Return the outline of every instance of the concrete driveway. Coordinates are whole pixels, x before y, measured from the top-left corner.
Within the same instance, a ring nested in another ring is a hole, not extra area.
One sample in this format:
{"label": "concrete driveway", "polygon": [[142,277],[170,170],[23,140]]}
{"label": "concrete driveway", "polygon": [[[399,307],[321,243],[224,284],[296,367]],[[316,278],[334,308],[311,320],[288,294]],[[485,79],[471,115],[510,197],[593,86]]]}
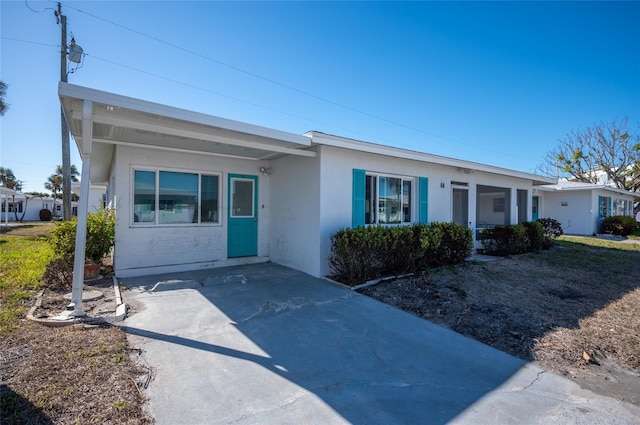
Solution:
{"label": "concrete driveway", "polygon": [[343,424],[438,424],[445,423],[492,424],[550,423],[565,424],[616,424],[637,423],[640,408],[583,390],[572,382],[492,348],[334,284],[271,263],[140,278],[120,279],[120,284],[132,289],[124,292],[126,303],[133,303],[137,310],[123,325],[133,347],[142,348],[145,360],[155,371],[148,390],[150,412],[159,424]]}

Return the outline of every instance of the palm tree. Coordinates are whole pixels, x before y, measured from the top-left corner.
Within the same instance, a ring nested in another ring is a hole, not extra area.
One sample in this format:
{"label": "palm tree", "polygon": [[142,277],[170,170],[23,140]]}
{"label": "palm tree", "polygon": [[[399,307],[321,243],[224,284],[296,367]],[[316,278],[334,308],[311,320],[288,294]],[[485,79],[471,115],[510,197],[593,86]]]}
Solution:
{"label": "palm tree", "polygon": [[47,180],[44,184],[45,189],[52,191],[52,198],[57,198],[57,194],[62,191],[62,185],[63,181],[62,176],[55,174],[51,174]]}
{"label": "palm tree", "polygon": [[6,90],[7,92],[8,85],[0,80],[0,116],[3,116],[8,109],[9,105],[5,102]]}
{"label": "palm tree", "polygon": [[[63,173],[62,166],[58,165],[56,168],[55,173],[50,176],[44,184],[45,189],[50,190],[54,199],[58,198],[60,193],[64,190],[63,183]],[[77,177],[79,173],[75,165],[71,165],[70,169],[70,173],[72,182],[76,182],[78,181]],[[52,212],[55,216],[55,202],[52,208]]]}
{"label": "palm tree", "polygon": [[14,189],[18,183],[13,172],[10,168],[0,167],[0,183],[5,187],[10,189]]}
{"label": "palm tree", "polygon": [[[47,180],[44,185],[45,189],[52,191],[52,197],[56,198],[58,193],[61,193],[63,189],[63,173],[62,166],[58,165],[56,168],[55,173],[50,176]],[[72,182],[78,182],[77,175],[78,177],[79,173],[75,165],[71,165],[70,170],[71,178]]]}

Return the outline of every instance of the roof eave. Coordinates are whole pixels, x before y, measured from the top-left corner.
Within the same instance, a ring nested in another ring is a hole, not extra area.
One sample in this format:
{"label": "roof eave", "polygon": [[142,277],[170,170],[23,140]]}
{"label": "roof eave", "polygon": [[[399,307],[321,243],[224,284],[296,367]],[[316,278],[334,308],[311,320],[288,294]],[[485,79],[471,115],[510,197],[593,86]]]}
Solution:
{"label": "roof eave", "polygon": [[477,171],[531,180],[534,186],[545,185],[556,183],[556,179],[546,177],[524,172],[468,161],[399,148],[351,139],[315,131],[305,132],[305,136],[311,137],[312,143],[319,145],[325,145],[402,158],[437,164],[450,166],[459,168],[462,170]]}

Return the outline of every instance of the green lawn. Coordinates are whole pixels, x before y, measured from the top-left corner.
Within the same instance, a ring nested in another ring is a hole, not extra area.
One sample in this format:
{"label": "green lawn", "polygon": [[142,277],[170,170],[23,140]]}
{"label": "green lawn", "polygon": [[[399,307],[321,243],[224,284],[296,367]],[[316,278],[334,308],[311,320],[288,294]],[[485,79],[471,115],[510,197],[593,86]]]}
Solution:
{"label": "green lawn", "polygon": [[21,315],[28,305],[27,301],[42,285],[42,276],[48,263],[54,258],[54,252],[43,233],[44,226],[35,226],[23,228],[11,229],[7,232],[0,235],[0,335],[5,335],[15,328]]}
{"label": "green lawn", "polygon": [[605,248],[625,251],[640,252],[640,243],[625,243],[617,241],[613,241],[591,237],[584,237],[563,235],[556,240],[557,244],[560,246],[566,246],[572,244],[579,244],[599,248]]}

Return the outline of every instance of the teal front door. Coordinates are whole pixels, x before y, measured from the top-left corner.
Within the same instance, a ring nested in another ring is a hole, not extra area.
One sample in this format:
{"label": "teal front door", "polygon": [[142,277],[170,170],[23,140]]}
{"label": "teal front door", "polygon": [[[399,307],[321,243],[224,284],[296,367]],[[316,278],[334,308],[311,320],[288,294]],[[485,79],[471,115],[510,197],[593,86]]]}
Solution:
{"label": "teal front door", "polygon": [[532,221],[537,221],[539,217],[538,209],[539,205],[539,197],[537,196],[533,196],[532,201]]}
{"label": "teal front door", "polygon": [[257,176],[229,174],[228,181],[229,188],[228,213],[228,250],[227,254],[228,258],[235,257],[257,256],[258,221]]}

